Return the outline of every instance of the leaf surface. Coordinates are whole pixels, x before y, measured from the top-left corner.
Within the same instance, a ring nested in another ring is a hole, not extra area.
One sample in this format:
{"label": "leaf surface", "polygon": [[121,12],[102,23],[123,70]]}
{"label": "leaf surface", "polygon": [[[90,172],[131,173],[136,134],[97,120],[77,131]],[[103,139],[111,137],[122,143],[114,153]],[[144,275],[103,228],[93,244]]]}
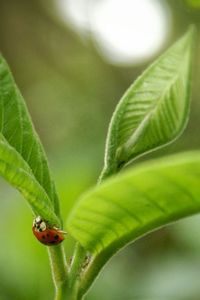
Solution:
{"label": "leaf surface", "polygon": [[53,205],[45,191],[35,178],[30,168],[26,162],[22,158],[20,154],[12,147],[8,143],[1,140],[0,143],[0,175],[14,187],[19,190],[22,194],[28,201],[35,215],[40,215],[43,219],[47,220],[52,224],[56,225],[60,225],[60,221],[54,212]]}
{"label": "leaf surface", "polygon": [[134,169],[125,172],[113,178],[109,179],[83,196],[77,204],[69,217],[67,224],[68,230],[73,237],[86,249],[95,254],[108,251],[110,256],[123,246],[144,234],[150,231],[189,215],[200,212],[200,186],[199,182],[200,174],[200,152],[191,152],[180,154],[144,163]]}
{"label": "leaf surface", "polygon": [[123,166],[140,155],[162,146],[174,140],[183,130],[186,124],[188,118],[189,106],[191,63],[191,59],[193,51],[194,33],[194,29],[192,26],[184,36],[151,65],[135,82],[127,91],[119,103],[113,115],[109,128],[106,147],[105,164],[104,173],[114,173]]}
{"label": "leaf surface", "polygon": [[59,214],[59,208],[57,196],[54,185],[51,179],[50,173],[45,153],[33,126],[24,101],[17,87],[7,64],[4,59],[0,55],[0,132],[9,145],[13,147],[21,156],[29,166],[33,175],[38,182],[44,189],[52,202],[56,213]]}

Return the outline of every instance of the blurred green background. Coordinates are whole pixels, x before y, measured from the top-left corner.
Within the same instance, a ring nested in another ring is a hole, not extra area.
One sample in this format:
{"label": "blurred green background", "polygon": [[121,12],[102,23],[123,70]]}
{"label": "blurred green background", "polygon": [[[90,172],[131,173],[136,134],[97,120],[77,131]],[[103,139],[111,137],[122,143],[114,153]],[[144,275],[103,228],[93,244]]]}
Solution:
{"label": "blurred green background", "polygon": [[[195,23],[199,29],[200,17],[200,1],[190,1],[140,0],[141,3],[152,2],[152,6],[163,5],[161,19],[166,17],[165,32],[161,30],[162,44],[151,51],[147,41],[152,37],[142,29],[142,23],[146,24],[152,34],[155,27],[148,18],[150,10],[141,9],[147,14],[141,15],[138,27],[129,22],[129,38],[132,44],[120,39],[124,33],[113,25],[118,13],[114,6],[106,17],[98,14],[104,11],[101,6],[107,3],[112,7],[114,1],[104,0],[45,0],[0,0],[0,50],[7,60],[25,99],[34,123],[46,150],[61,200],[62,215],[65,221],[73,204],[81,193],[95,184],[102,167],[105,139],[110,118],[117,103],[126,89],[149,63],[184,33],[190,23]],[[199,235],[200,217],[194,216],[151,234],[124,249],[109,262],[93,286],[86,298],[88,300],[138,300],[200,300],[200,287],[199,283],[200,269],[200,239]],[[18,193],[7,185],[4,181],[0,179],[0,233],[1,237],[0,258],[0,300],[46,300],[53,299],[53,287],[46,248],[39,244],[31,233],[32,221],[32,214],[26,203]],[[200,148],[199,130],[200,124],[200,98],[199,94],[200,62],[199,45],[194,67],[193,95],[190,120],[186,130],[179,140],[163,149],[146,156],[142,159],[161,156],[170,153]],[[123,54],[110,46],[109,40],[105,41],[99,28],[105,28],[110,34],[107,39],[112,38],[110,30],[114,30],[116,46],[127,44]],[[139,51],[140,57],[131,57],[129,49],[134,53],[134,46]],[[70,244],[65,242],[66,252],[70,252]],[[91,12],[93,5],[97,5],[94,16]],[[142,41],[147,42],[140,51],[139,46]],[[115,3],[121,3],[125,6],[129,2],[120,0]],[[95,27],[95,20],[101,20],[99,27]],[[144,47],[147,53],[146,57],[141,57]],[[123,27],[125,22],[120,18],[119,23]],[[65,2],[66,12],[60,5]],[[133,6],[132,14],[138,8]],[[110,23],[106,23],[109,18]]]}

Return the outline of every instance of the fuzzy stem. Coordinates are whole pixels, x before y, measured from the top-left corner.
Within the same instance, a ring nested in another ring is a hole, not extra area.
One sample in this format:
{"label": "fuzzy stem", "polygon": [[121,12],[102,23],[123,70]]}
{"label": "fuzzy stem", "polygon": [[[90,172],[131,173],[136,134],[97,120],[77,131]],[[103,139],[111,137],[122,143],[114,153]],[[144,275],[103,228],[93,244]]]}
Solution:
{"label": "fuzzy stem", "polygon": [[77,300],[81,300],[82,298],[87,292],[95,280],[101,270],[107,261],[108,260],[106,256],[106,258],[102,255],[100,254],[93,260],[88,268],[85,273],[80,284],[78,296]]}
{"label": "fuzzy stem", "polygon": [[78,243],[77,243],[74,251],[74,255],[72,260],[71,267],[69,271],[69,276],[70,286],[72,286],[75,282],[79,280],[80,275],[81,271],[81,267],[83,264],[84,260],[86,256],[86,252],[82,246]]}
{"label": "fuzzy stem", "polygon": [[[81,300],[91,286],[101,270],[110,257],[109,253],[108,256],[101,253],[92,260],[89,265],[82,277],[80,283],[80,287],[79,285],[77,300]],[[119,165],[118,167],[114,166],[111,168],[109,168],[105,166],[98,180],[98,184],[101,184],[102,182],[120,171],[124,164]]]}
{"label": "fuzzy stem", "polygon": [[112,169],[110,169],[106,167],[104,167],[104,169],[102,171],[98,180],[98,184],[101,184],[102,182],[103,181],[109,177],[115,174],[116,172]]}
{"label": "fuzzy stem", "polygon": [[63,247],[62,245],[58,245],[56,246],[52,246],[48,247],[48,250],[51,268],[54,283],[56,291],[56,293],[55,300],[63,300],[67,298],[64,298],[64,289],[65,291],[68,284],[68,270],[65,256]]}

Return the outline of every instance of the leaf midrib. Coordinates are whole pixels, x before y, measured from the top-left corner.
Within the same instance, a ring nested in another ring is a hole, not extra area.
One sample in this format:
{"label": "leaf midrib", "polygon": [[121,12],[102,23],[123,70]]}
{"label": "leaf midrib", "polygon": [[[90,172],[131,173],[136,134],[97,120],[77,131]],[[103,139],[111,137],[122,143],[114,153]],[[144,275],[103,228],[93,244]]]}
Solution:
{"label": "leaf midrib", "polygon": [[127,141],[122,149],[124,148],[126,152],[127,151],[128,151],[136,145],[141,135],[144,131],[146,127],[146,120],[150,120],[153,114],[154,115],[155,114],[162,102],[165,95],[171,88],[175,83],[177,79],[180,75],[180,71],[183,69],[180,67],[178,72],[169,82],[169,83],[166,87],[160,94],[157,98],[157,100],[149,109],[139,124],[139,125]]}

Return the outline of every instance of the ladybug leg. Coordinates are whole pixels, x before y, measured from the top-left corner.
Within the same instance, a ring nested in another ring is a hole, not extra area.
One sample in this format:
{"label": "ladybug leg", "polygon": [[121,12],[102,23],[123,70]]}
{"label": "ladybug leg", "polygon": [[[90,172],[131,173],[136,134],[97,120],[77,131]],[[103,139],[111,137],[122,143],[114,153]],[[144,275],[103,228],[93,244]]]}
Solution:
{"label": "ladybug leg", "polygon": [[67,232],[57,228],[58,227],[53,227],[53,229],[54,229],[60,233],[65,234],[67,234]]}

